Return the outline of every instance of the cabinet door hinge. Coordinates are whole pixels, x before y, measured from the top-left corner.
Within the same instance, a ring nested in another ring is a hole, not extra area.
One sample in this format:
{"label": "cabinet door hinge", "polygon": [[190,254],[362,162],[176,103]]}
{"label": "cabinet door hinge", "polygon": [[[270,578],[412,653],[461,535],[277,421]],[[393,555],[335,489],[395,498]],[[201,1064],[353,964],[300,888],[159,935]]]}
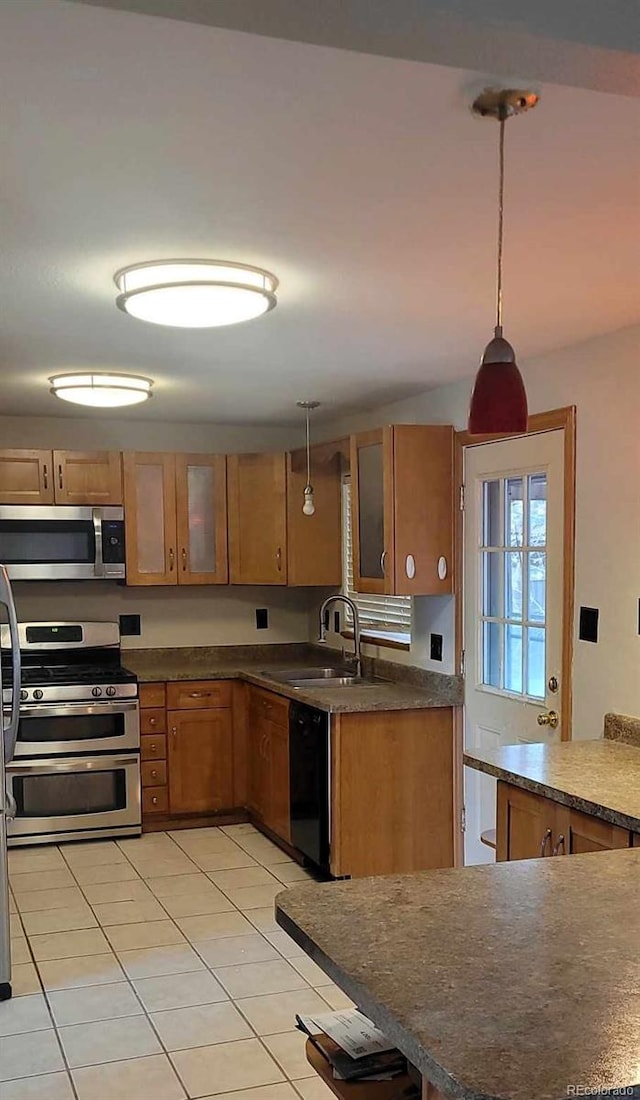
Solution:
{"label": "cabinet door hinge", "polygon": [[463,678],[465,675],[465,667],[466,663],[465,659],[466,655],[464,649],[462,649],[460,655],[460,664],[459,668],[460,674]]}
{"label": "cabinet door hinge", "polygon": [[461,813],[460,828],[462,833],[466,833],[466,807],[463,805],[461,809]]}
{"label": "cabinet door hinge", "polygon": [[459,493],[459,505],[460,511],[465,511],[465,485],[461,483]]}

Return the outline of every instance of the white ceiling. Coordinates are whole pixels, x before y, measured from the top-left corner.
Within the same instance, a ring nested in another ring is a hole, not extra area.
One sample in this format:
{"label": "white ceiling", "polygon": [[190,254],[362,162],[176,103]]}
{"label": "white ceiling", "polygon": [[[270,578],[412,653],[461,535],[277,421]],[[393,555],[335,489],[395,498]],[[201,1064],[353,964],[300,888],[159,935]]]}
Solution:
{"label": "white ceiling", "polygon": [[[4,0],[0,7],[0,129],[3,134],[0,293],[0,410],[6,414],[81,415],[47,393],[47,375],[60,368],[133,370],[156,378],[158,394],[148,406],[126,415],[188,421],[285,423],[299,418],[296,399],[320,399],[324,415],[372,406],[472,373],[493,326],[497,128],[470,116],[467,102],[496,75],[380,57],[55,0]],[[640,236],[640,121],[637,99],[545,83],[537,111],[508,125],[505,328],[521,360],[639,320],[637,259]],[[276,311],[247,325],[193,332],[143,324],[116,310],[112,273],[129,262],[181,256],[242,260],[274,270],[281,283]]]}

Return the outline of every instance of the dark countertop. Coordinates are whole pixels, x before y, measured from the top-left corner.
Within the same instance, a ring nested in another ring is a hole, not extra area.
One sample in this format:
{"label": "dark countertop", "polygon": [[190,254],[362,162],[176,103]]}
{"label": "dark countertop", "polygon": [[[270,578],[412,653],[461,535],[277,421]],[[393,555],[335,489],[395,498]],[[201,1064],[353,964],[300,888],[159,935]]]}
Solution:
{"label": "dark countertop", "polygon": [[544,796],[564,805],[598,817],[624,828],[640,832],[640,749],[624,743],[602,739],[551,744],[521,744],[503,747],[496,750],[473,751],[464,753],[464,763],[468,766],[524,789]]}
{"label": "dark countertop", "polygon": [[278,922],[445,1096],[474,1100],[562,1100],[571,1095],[609,1095],[608,1090],[630,1089],[623,1095],[640,1096],[640,848],[615,851],[291,888],[275,898]]}
{"label": "dark countertop", "polygon": [[[341,663],[340,655],[334,650],[293,644],[258,647],[202,647],[178,649],[138,650],[123,650],[122,657],[123,665],[136,674],[140,682],[148,682],[211,679],[240,679],[331,713],[337,713],[423,709],[454,706],[460,703],[460,690],[457,678],[425,673],[425,684],[419,686],[409,682],[388,682],[352,687],[295,688],[269,678],[269,670]],[[389,670],[389,662],[384,662],[385,670]]]}

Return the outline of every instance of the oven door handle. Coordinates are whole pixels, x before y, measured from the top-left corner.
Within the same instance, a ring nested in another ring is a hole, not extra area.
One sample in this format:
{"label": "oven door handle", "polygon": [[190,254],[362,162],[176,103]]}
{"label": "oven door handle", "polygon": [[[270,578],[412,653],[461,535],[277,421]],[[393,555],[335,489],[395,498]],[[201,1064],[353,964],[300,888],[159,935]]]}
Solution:
{"label": "oven door handle", "polygon": [[97,770],[110,770],[116,767],[121,767],[139,764],[138,756],[118,757],[104,756],[106,757],[93,757],[89,759],[54,759],[40,760],[36,763],[29,763],[16,760],[7,768],[7,777],[15,777],[26,773],[33,774],[52,773],[64,771],[79,772]]}
{"label": "oven door handle", "polygon": [[109,714],[130,713],[138,710],[138,705],[137,701],[109,702],[90,704],[72,704],[62,705],[42,703],[36,706],[20,708],[20,718],[31,718],[87,716],[93,716]]}
{"label": "oven door handle", "polygon": [[18,623],[11,585],[6,568],[3,564],[0,568],[0,602],[6,606],[8,615],[12,657],[12,673],[13,677],[11,715],[7,726],[3,728],[1,701],[0,704],[0,736],[4,741],[4,760],[6,765],[13,759],[18,734],[21,676],[21,655],[19,641]]}

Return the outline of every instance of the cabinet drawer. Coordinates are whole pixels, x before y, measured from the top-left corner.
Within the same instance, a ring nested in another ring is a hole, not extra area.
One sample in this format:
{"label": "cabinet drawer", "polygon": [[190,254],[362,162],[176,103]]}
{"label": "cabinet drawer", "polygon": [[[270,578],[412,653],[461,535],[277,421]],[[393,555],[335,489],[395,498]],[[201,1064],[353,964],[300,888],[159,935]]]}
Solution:
{"label": "cabinet drawer", "polygon": [[143,762],[141,767],[142,788],[167,785],[167,765],[165,760]]}
{"label": "cabinet drawer", "polygon": [[144,815],[148,815],[154,813],[167,813],[169,805],[167,786],[147,787],[142,792],[142,810]]}
{"label": "cabinet drawer", "polygon": [[139,685],[139,702],[141,708],[161,707],[165,707],[166,698],[165,683],[144,683]]}
{"label": "cabinet drawer", "polygon": [[166,713],[163,707],[154,709],[141,710],[140,715],[140,730],[142,734],[166,733]]}
{"label": "cabinet drawer", "polygon": [[162,734],[158,735],[152,734],[141,735],[141,760],[166,759],[166,735]]}
{"label": "cabinet drawer", "polygon": [[167,685],[167,708],[171,710],[179,710],[203,708],[226,708],[231,706],[231,681],[194,681],[179,683],[171,683]]}
{"label": "cabinet drawer", "polygon": [[279,726],[288,728],[289,706],[289,700],[274,693],[257,688],[251,688],[250,705],[254,712]]}

